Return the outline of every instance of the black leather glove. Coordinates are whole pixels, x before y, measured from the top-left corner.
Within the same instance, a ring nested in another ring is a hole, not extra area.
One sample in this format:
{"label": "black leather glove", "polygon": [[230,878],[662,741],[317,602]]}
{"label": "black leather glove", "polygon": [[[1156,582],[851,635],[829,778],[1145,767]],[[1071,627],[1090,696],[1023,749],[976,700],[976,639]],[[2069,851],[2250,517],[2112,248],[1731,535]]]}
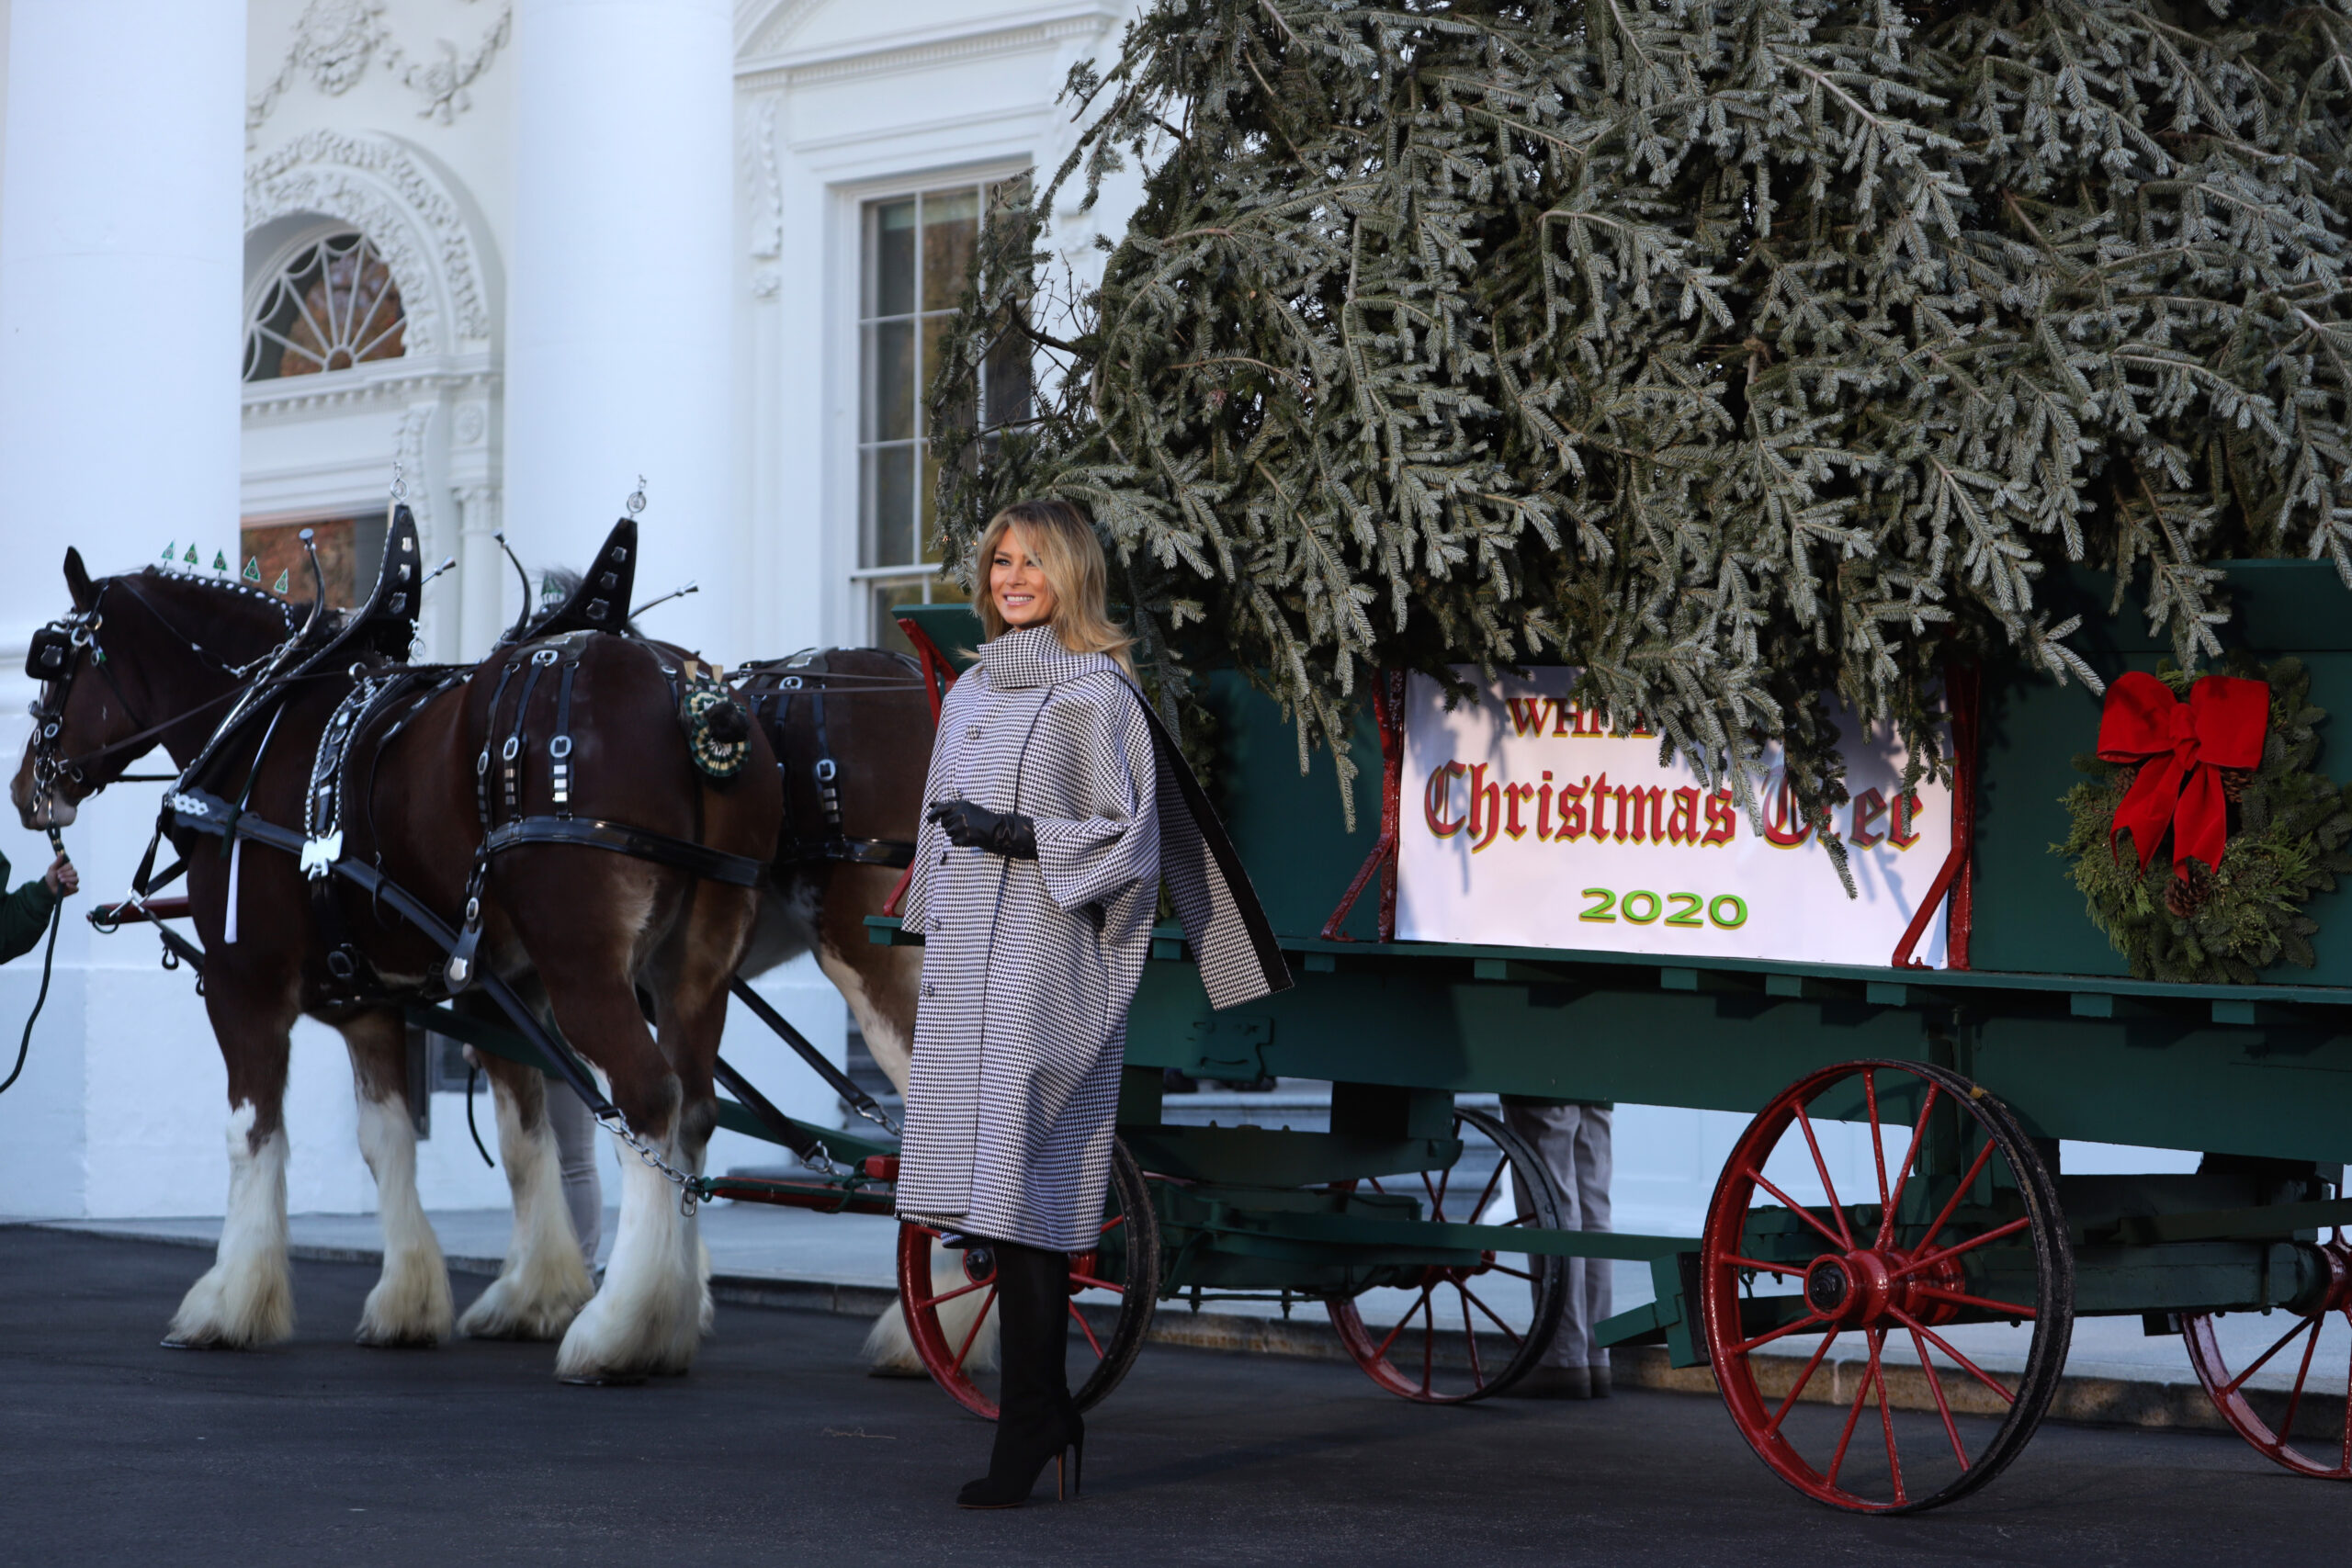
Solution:
{"label": "black leather glove", "polygon": [[1037,858],[1034,819],[1021,813],[995,813],[967,800],[958,799],[933,803],[928,809],[928,818],[941,827],[951,842],[961,847],[975,847],[1012,859],[1034,860]]}

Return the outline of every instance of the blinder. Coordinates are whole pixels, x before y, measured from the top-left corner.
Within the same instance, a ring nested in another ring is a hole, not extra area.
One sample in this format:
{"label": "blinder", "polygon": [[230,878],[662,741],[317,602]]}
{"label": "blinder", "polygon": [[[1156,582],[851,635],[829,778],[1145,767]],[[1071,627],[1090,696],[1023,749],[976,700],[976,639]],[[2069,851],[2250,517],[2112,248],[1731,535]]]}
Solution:
{"label": "blinder", "polygon": [[85,637],[77,637],[77,629],[62,623],[51,623],[33,633],[27,653],[25,670],[28,678],[43,682],[62,681],[72,670],[77,648]]}

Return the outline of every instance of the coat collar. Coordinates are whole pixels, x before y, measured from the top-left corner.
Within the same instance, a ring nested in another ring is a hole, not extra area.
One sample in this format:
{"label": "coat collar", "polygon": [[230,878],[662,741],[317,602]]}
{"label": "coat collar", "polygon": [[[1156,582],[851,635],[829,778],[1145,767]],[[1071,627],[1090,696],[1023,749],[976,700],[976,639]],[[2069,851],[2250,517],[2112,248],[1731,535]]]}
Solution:
{"label": "coat collar", "polygon": [[1075,654],[1065,649],[1051,627],[1043,626],[1010,630],[984,644],[977,652],[991,689],[1002,691],[1049,685],[1087,674],[1117,668],[1114,662],[1103,654]]}

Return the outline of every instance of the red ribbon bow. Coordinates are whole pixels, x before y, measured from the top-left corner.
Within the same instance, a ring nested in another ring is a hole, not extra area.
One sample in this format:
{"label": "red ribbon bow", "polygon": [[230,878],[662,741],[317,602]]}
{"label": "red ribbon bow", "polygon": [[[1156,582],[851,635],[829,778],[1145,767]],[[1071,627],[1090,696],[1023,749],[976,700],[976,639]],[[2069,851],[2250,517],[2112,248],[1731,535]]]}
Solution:
{"label": "red ribbon bow", "polygon": [[2097,750],[2102,761],[2141,763],[2136,778],[2115,814],[2109,840],[2127,829],[2132,831],[2143,872],[2169,829],[2175,833],[2175,864],[2194,859],[2218,868],[2226,841],[2226,803],[2217,768],[2256,768],[2261,758],[2270,698],[2267,682],[2213,675],[2197,681],[2185,705],[2155,676],[2134,671],[2120,676],[2106,694]]}

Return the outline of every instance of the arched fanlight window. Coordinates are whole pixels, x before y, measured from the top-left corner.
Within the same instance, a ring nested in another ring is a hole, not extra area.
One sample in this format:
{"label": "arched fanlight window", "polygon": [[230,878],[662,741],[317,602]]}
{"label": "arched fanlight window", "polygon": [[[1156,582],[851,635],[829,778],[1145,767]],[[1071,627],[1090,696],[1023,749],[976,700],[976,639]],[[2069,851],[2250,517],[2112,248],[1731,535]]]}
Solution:
{"label": "arched fanlight window", "polygon": [[328,237],[297,250],[264,292],[248,325],[242,378],[247,382],[348,369],[361,363],[401,356],[404,352],[404,314],[400,293],[389,268],[372,243],[357,232],[346,232]]}

